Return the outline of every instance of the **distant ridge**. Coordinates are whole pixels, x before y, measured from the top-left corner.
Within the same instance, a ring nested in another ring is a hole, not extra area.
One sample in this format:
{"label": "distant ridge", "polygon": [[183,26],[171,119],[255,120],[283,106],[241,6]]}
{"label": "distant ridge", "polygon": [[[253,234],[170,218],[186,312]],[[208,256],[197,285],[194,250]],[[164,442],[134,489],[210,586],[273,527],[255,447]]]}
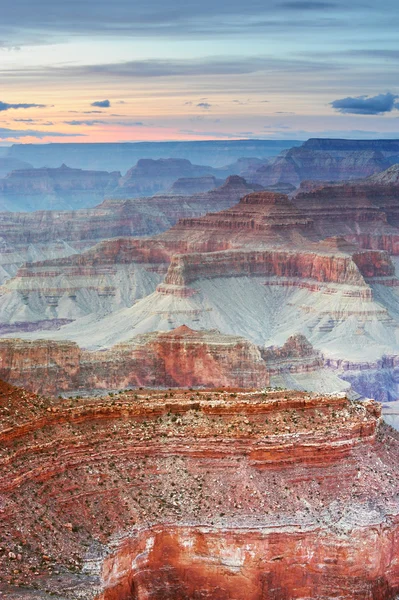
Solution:
{"label": "distant ridge", "polygon": [[118,170],[125,172],[140,159],[145,158],[157,159],[162,158],[182,158],[187,159],[196,164],[205,164],[215,167],[222,167],[243,158],[266,158],[277,155],[284,150],[301,145],[303,141],[291,140],[229,140],[225,141],[215,140],[205,141],[163,142],[98,143],[62,143],[40,144],[14,144],[8,150],[7,156],[28,162],[35,167],[59,167],[63,162],[71,167],[88,169],[114,171]]}

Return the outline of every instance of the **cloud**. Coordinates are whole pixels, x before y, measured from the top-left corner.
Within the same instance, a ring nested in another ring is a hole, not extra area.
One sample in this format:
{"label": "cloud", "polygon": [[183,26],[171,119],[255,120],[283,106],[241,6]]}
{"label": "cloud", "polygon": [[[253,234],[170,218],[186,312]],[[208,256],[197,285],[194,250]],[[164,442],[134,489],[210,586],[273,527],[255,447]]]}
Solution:
{"label": "cloud", "polygon": [[47,132],[36,130],[16,130],[5,128],[0,128],[0,139],[18,139],[26,137],[33,137],[38,139],[42,139],[48,137],[71,137],[82,136],[85,134],[72,134],[57,132],[47,131]]}
{"label": "cloud", "polygon": [[386,113],[399,108],[399,104],[395,102],[399,97],[399,96],[391,93],[384,94],[380,94],[373,97],[366,96],[348,97],[336,100],[330,103],[334,109],[343,114],[372,115],[377,115]]}
{"label": "cloud", "polygon": [[40,108],[46,108],[46,105],[31,103],[23,103],[15,104],[7,103],[0,101],[0,112],[5,111],[12,109],[19,109]]}
{"label": "cloud", "polygon": [[91,106],[96,107],[105,108],[109,108],[111,105],[110,101],[107,99],[105,100],[92,102]]}
{"label": "cloud", "polygon": [[[173,40],[177,37],[235,35],[255,30],[287,32],[287,27],[297,30],[302,24],[313,29],[319,28],[325,19],[324,12],[330,17],[332,11],[338,23],[329,22],[331,27],[346,26],[349,30],[353,25],[345,15],[365,0],[334,0],[294,0],[280,1],[248,0],[244,3],[240,0],[188,0],[184,2],[172,0],[167,5],[164,0],[138,1],[114,0],[110,10],[110,3],[103,0],[96,2],[94,11],[92,0],[82,0],[70,2],[58,0],[38,0],[32,3],[25,0],[15,0],[2,3],[0,37],[5,45],[48,43],[70,35],[74,37],[83,35],[109,37],[153,37],[156,43],[162,38],[169,37]],[[385,0],[385,10],[395,9],[395,0]]]}
{"label": "cloud", "polygon": [[210,103],[206,102],[201,102],[197,104],[197,107],[201,108],[205,110],[206,110],[210,109],[212,105]]}
{"label": "cloud", "polygon": [[102,120],[99,120],[94,119],[90,120],[78,120],[64,121],[65,124],[72,126],[83,126],[81,125],[91,126],[107,124],[107,122]]}
{"label": "cloud", "polygon": [[294,1],[290,1],[284,2],[280,4],[281,8],[286,9],[300,11],[313,11],[333,9],[337,8],[337,4],[332,2],[299,0]]}
{"label": "cloud", "polygon": [[107,121],[101,120],[94,119],[90,120],[78,120],[64,121],[65,124],[72,126],[83,126],[81,125],[92,126],[98,125],[113,126],[135,127],[139,126],[140,127],[145,125],[143,122],[139,121],[123,120],[125,121]]}

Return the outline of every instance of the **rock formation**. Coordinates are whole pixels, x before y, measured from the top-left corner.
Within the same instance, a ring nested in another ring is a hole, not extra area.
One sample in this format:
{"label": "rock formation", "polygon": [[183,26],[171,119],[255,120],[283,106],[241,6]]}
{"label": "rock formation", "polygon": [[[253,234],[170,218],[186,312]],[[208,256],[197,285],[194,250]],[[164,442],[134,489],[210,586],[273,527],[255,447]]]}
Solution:
{"label": "rock formation", "polygon": [[201,177],[183,177],[174,182],[172,186],[165,192],[170,195],[185,196],[206,192],[222,185],[223,181],[217,179],[213,176],[205,176]]}
{"label": "rock formation", "polygon": [[346,140],[310,139],[299,147],[295,147],[283,152],[275,160],[270,160],[255,170],[242,171],[242,175],[250,180],[266,187],[271,184],[284,183],[289,183],[298,187],[303,180],[334,181],[350,180],[365,178],[386,169],[399,160],[399,143],[395,140]]}
{"label": "rock formation", "polygon": [[128,342],[117,345],[105,352],[90,352],[82,350],[74,343],[42,340],[31,342],[20,340],[0,340],[0,377],[7,382],[22,386],[32,391],[48,394],[58,394],[66,390],[119,389],[144,386],[153,388],[188,387],[266,387],[269,383],[267,365],[254,345],[240,337],[222,335],[218,332],[197,332],[183,326],[171,332],[140,335]]}
{"label": "rock formation", "polygon": [[396,434],[380,421],[380,407],[372,401],[351,404],[343,395],[326,397],[290,392],[263,392],[232,390],[126,392],[101,398],[53,400],[0,384],[1,448],[0,592],[9,600],[54,597],[64,600],[125,600],[194,598],[235,600],[325,598],[393,600],[399,591],[398,542],[399,513],[398,486],[399,443]]}
{"label": "rock formation", "polygon": [[176,223],[179,218],[201,216],[210,211],[222,210],[231,206],[254,188],[239,177],[231,176],[217,189],[191,196],[159,196],[148,198],[122,200],[108,199],[104,201],[97,207],[72,211],[38,211],[31,213],[0,213],[0,282],[2,283],[16,274],[18,267],[27,262],[35,262],[79,253],[102,240],[116,237],[153,235],[162,232]]}
{"label": "rock formation", "polygon": [[[399,352],[396,328],[399,321],[398,300],[399,286],[395,271],[398,231],[393,224],[394,196],[385,193],[372,200],[369,187],[341,186],[299,195],[291,202],[285,195],[262,191],[246,195],[233,207],[201,217],[182,218],[175,226],[160,235],[143,239],[126,238],[104,241],[80,254],[25,265],[1,288],[0,307],[3,318],[3,336],[35,340],[39,328],[42,339],[69,340],[88,350],[104,350],[144,333],[167,331],[186,325],[193,330],[218,330],[224,335],[239,336],[260,347],[283,346],[291,336],[303,335],[328,364],[338,361],[369,367],[384,356],[397,356]],[[316,380],[323,391],[343,373],[338,369],[324,380],[324,370]],[[275,376],[288,386],[290,374],[277,369]],[[244,186],[241,178],[231,177],[226,185]],[[201,196],[223,197],[223,187]],[[310,389],[295,376],[290,385]],[[354,390],[363,395],[364,386],[357,386],[355,377]],[[57,325],[49,328],[50,319]]]}
{"label": "rock formation", "polygon": [[126,198],[153,195],[159,192],[165,192],[173,183],[182,178],[215,177],[218,175],[218,171],[210,167],[202,165],[193,165],[188,159],[174,159],[170,158],[166,159],[161,158],[157,160],[149,159],[140,159],[135,166],[130,169],[120,180],[117,187],[113,192],[114,196]]}
{"label": "rock formation", "polygon": [[349,390],[350,385],[325,368],[321,357],[303,336],[293,336],[281,347],[259,348],[242,337],[225,335],[217,331],[196,331],[184,326],[168,332],[156,332],[138,335],[129,341],[115,345],[108,350],[98,352],[83,350],[76,344],[68,341],[5,339],[0,340],[0,377],[9,383],[20,386],[37,393],[57,395],[66,392],[82,393],[91,390],[113,390],[142,387],[160,388],[193,387],[251,387],[262,388],[266,386],[285,387],[285,383],[289,381],[291,389],[305,389],[309,391],[322,389],[324,393]]}
{"label": "rock formation", "polygon": [[12,172],[0,181],[0,210],[21,211],[30,211],[48,209],[75,209],[95,205],[103,199],[106,193],[111,191],[117,184],[120,177],[120,172],[90,171],[68,168],[65,164],[59,168],[21,169]]}
{"label": "rock formation", "polygon": [[369,177],[367,181],[372,184],[387,185],[399,185],[399,164],[394,164],[386,170]]}
{"label": "rock formation", "polygon": [[76,168],[113,171],[114,170],[124,173],[141,158],[155,159],[166,158],[189,159],[193,164],[205,164],[219,168],[232,164],[234,168],[227,174],[237,174],[236,161],[243,157],[255,157],[262,159],[279,154],[281,151],[302,144],[299,140],[252,140],[220,140],[173,142],[107,143],[92,144],[82,143],[20,144],[13,144],[7,151],[7,157],[28,162],[37,168],[46,165],[50,167],[56,167],[64,163]]}

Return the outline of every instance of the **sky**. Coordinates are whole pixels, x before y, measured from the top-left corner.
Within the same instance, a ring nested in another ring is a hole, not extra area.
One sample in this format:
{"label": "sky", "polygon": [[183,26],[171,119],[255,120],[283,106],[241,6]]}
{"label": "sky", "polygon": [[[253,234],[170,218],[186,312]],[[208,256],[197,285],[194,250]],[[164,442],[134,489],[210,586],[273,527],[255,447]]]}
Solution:
{"label": "sky", "polygon": [[399,2],[395,0],[380,2],[357,0],[100,0],[2,0],[1,4],[0,43],[0,144],[51,142],[111,142],[153,140],[249,139],[306,139],[310,137],[399,138]]}

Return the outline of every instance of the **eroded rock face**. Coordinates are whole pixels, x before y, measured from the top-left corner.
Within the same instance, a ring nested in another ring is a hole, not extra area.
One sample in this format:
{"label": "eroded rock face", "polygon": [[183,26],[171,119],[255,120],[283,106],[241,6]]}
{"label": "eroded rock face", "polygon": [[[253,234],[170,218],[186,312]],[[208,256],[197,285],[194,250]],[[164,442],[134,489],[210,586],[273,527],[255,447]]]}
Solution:
{"label": "eroded rock face", "polygon": [[64,599],[130,600],[192,598],[248,599],[345,598],[392,600],[399,591],[399,573],[396,559],[399,540],[398,472],[399,444],[396,434],[380,422],[380,407],[373,402],[351,403],[344,397],[324,397],[284,391],[263,393],[237,390],[172,391],[154,392],[143,390],[95,399],[55,401],[0,384],[1,446],[0,494],[2,503],[0,567],[1,573],[0,589],[10,598],[33,598],[41,589]]}
{"label": "eroded rock face", "polygon": [[179,218],[201,216],[210,211],[227,209],[254,188],[239,177],[231,177],[216,189],[203,193],[182,196],[172,195],[122,200],[108,199],[96,207],[71,211],[38,211],[31,213],[0,213],[0,282],[5,281],[16,274],[18,268],[25,262],[37,262],[79,253],[105,239],[125,237],[154,235],[166,230],[176,223]]}
{"label": "eroded rock face", "polygon": [[49,394],[56,394],[68,390],[115,389],[144,386],[165,388],[174,387],[265,387],[270,383],[267,365],[262,359],[258,348],[243,338],[223,335],[218,332],[197,332],[183,326],[171,332],[144,334],[128,342],[114,346],[108,352],[91,352],[82,350],[74,343],[40,340],[32,342],[20,340],[0,340],[0,377],[13,384],[22,386],[32,391]]}
{"label": "eroded rock face", "polygon": [[299,186],[303,180],[338,181],[366,178],[386,169],[398,161],[399,153],[399,147],[396,140],[391,140],[386,143],[382,140],[369,141],[331,140],[310,139],[299,147],[285,151],[273,161],[267,163],[248,173],[244,171],[243,175],[251,178],[250,180],[265,186],[282,182]]}

